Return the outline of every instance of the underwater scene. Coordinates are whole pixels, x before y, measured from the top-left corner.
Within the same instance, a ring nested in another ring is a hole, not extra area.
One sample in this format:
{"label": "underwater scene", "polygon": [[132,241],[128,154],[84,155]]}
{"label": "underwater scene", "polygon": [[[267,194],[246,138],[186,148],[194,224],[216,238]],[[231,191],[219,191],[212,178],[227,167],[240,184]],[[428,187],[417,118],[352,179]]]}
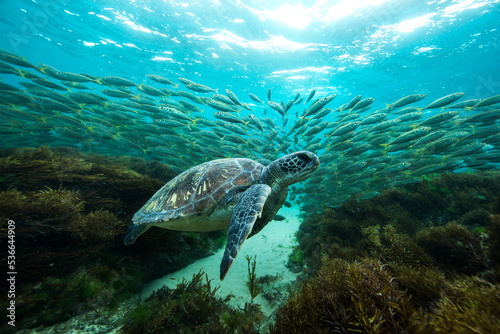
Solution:
{"label": "underwater scene", "polygon": [[0,9],[0,240],[4,277],[0,286],[3,312],[0,333],[445,333],[500,333],[500,0],[397,1],[393,0],[323,0],[303,1],[217,0],[213,1],[141,0],[117,1],[4,0]]}

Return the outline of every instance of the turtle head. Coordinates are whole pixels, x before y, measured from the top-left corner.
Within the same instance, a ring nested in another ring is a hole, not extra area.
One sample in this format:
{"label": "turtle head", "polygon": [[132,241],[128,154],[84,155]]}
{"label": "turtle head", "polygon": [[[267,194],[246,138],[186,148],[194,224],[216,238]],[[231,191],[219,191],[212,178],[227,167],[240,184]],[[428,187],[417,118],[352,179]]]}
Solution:
{"label": "turtle head", "polygon": [[267,174],[271,175],[264,175],[264,178],[272,176],[273,180],[286,186],[307,179],[318,167],[320,163],[318,158],[314,153],[306,151],[300,151],[289,154],[278,159],[271,163],[267,168]]}

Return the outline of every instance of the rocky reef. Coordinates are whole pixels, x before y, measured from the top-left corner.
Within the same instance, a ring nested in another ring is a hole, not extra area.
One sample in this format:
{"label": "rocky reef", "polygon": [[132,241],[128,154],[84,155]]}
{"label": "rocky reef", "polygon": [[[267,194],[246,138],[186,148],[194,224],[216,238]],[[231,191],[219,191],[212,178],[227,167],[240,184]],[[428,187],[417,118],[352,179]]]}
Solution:
{"label": "rocky reef", "polygon": [[497,333],[500,329],[500,196],[500,172],[480,172],[455,174],[429,175],[420,183],[396,189],[387,189],[378,197],[363,201],[349,200],[341,208],[329,209],[324,213],[310,216],[304,221],[297,234],[299,243],[290,258],[290,266],[296,270],[302,269],[302,281],[295,294],[278,311],[276,323],[269,328],[271,333],[453,333]]}
{"label": "rocky reef", "polygon": [[[19,273],[16,284],[17,330],[36,331],[79,315],[83,322],[98,322],[108,329],[128,333],[152,332],[231,333],[496,333],[500,328],[500,172],[449,173],[425,176],[422,182],[383,191],[379,196],[366,200],[350,199],[340,207],[327,209],[323,214],[307,214],[297,233],[298,244],[289,258],[289,268],[300,275],[291,292],[272,288],[280,276],[256,275],[256,259],[248,257],[248,303],[239,309],[229,305],[232,294],[221,296],[216,285],[201,271],[189,280],[181,280],[175,289],[161,288],[144,301],[138,301],[137,295],[144,283],[178,269],[223,247],[226,231],[199,234],[164,230],[144,234],[133,246],[123,246],[124,231],[133,214],[147,201],[154,192],[177,174],[161,163],[136,158],[83,154],[73,149],[38,147],[0,150],[0,239],[7,240],[7,219],[16,221],[16,265]],[[270,304],[281,305],[274,319],[263,319],[262,309],[253,300],[260,293]],[[60,325],[61,333],[75,324]],[[8,288],[4,280],[0,287],[5,295]]]}
{"label": "rocky reef", "polygon": [[[21,148],[0,151],[0,191],[1,239],[7,240],[7,219],[15,221],[17,278],[16,285],[17,320],[16,329],[51,325],[88,311],[101,312],[114,309],[120,303],[139,291],[144,282],[159,277],[183,267],[199,258],[208,256],[224,245],[225,231],[200,234],[161,230],[156,233],[147,233],[133,245],[125,247],[122,240],[128,223],[135,212],[164,184],[176,175],[169,167],[158,162],[128,157],[112,157],[94,154],[84,154],[69,148],[50,148],[44,146],[37,148]],[[2,295],[7,295],[7,286],[5,280],[1,284]],[[4,252],[2,261],[6,260]]]}

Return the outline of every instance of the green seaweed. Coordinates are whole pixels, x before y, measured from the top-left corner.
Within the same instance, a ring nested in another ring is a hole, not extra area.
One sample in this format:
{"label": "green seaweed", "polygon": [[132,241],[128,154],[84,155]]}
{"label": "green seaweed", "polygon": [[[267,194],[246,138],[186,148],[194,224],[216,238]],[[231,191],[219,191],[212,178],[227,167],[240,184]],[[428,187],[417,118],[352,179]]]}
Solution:
{"label": "green seaweed", "polygon": [[220,249],[224,248],[227,241],[227,233],[224,233],[218,237],[214,239],[214,245],[216,249]]}

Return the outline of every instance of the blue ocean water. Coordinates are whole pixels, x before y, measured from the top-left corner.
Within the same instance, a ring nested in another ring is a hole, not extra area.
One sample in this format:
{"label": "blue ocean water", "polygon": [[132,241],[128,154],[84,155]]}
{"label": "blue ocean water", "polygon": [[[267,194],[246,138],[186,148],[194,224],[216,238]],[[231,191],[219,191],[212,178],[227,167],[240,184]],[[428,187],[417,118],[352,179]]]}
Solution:
{"label": "blue ocean water", "polygon": [[332,92],[339,94],[337,102],[344,103],[357,94],[374,96],[377,104],[389,103],[411,93],[427,93],[429,100],[454,92],[466,92],[465,98],[482,98],[497,94],[500,89],[499,45],[500,27],[500,3],[494,0],[414,1],[361,0],[351,1],[169,1],[1,1],[0,47],[25,57],[34,64],[43,63],[68,72],[119,76],[140,82],[147,80],[145,74],[152,73],[171,78],[186,77],[213,87],[228,88],[241,94],[251,92],[264,98],[268,88],[272,88],[274,94],[287,96],[316,89],[318,94]]}
{"label": "blue ocean water", "polygon": [[[53,297],[48,305],[43,294],[36,295],[25,315],[26,327],[52,325],[89,310],[114,304],[114,300],[102,301],[94,295],[80,308],[73,307],[71,297],[89,276],[99,283],[93,293],[117,296],[122,290],[100,281],[99,272],[109,271],[134,292],[148,279],[159,277],[192,261],[180,249],[196,258],[209,253],[215,242],[205,235],[151,230],[135,246],[125,247],[122,242],[126,227],[133,215],[159,187],[166,174],[139,184],[145,188],[135,194],[136,174],[101,174],[101,169],[87,173],[98,158],[85,163],[78,159],[58,160],[44,175],[36,167],[16,171],[18,159],[25,151],[9,150],[14,147],[70,146],[84,152],[135,156],[164,163],[170,177],[199,163],[224,156],[244,156],[268,162],[291,151],[307,149],[321,141],[325,146],[313,151],[320,156],[321,166],[309,179],[290,189],[287,205],[311,215],[339,207],[349,199],[363,200],[378,196],[382,190],[421,181],[430,173],[499,169],[498,111],[485,122],[467,121],[466,117],[497,110],[498,102],[476,110],[457,109],[453,121],[433,123],[432,132],[444,130],[457,141],[447,150],[425,153],[427,145],[386,152],[390,142],[411,131],[413,119],[402,121],[398,128],[378,144],[357,154],[345,149],[334,150],[337,136],[321,134],[308,136],[293,134],[298,116],[318,98],[338,94],[329,106],[336,111],[321,121],[336,129],[344,124],[337,117],[342,112],[339,107],[359,95],[376,99],[370,112],[349,114],[363,118],[408,95],[425,94],[425,99],[412,105],[423,107],[448,94],[464,92],[459,102],[472,99],[483,100],[500,94],[500,0],[434,0],[424,1],[370,0],[306,1],[216,0],[212,1],[134,0],[125,1],[1,0],[0,5],[0,48],[24,58],[39,69],[12,66],[61,83],[39,71],[45,64],[64,72],[88,74],[100,78],[114,76],[159,88],[170,87],[153,81],[145,75],[155,74],[179,83],[179,90],[188,91],[177,78],[184,78],[217,89],[220,94],[230,88],[266,126],[262,134],[254,125],[249,133],[231,137],[230,129],[207,135],[215,111],[199,102],[196,112],[178,107],[198,121],[199,137],[195,124],[158,127],[158,134],[146,127],[163,116],[139,108],[135,112],[109,113],[107,104],[85,105],[79,110],[62,111],[44,107],[42,102],[0,103],[1,154],[14,154],[1,178],[5,204],[12,198],[39,198],[55,192],[74,207],[56,206],[65,214],[47,212],[31,203],[43,213],[33,217],[13,209],[8,214],[21,214],[14,220],[27,231],[35,231],[43,242],[34,245],[31,233],[17,238],[29,246],[18,255],[26,267],[19,281],[32,289],[22,293],[37,293],[39,283],[56,295],[54,286],[64,286],[68,302],[61,306]],[[317,94],[309,104],[294,105],[285,127],[283,117],[267,105],[269,89],[274,101],[290,101],[299,92],[304,99],[315,89]],[[384,132],[369,133],[371,124],[358,128],[356,145],[383,136]],[[1,82],[26,90],[18,83],[30,80],[8,71],[0,73]],[[60,238],[51,224],[65,231],[63,245],[75,242],[78,255],[58,249]],[[228,277],[225,282],[229,286],[238,279],[246,286],[245,258],[239,255],[240,278]],[[119,228],[102,237],[93,226],[82,226],[95,217],[100,218],[98,227]],[[37,319],[40,310],[65,307],[64,312]],[[103,97],[102,90],[117,87],[96,82],[86,84]],[[444,111],[437,108],[424,110],[426,119]],[[473,198],[483,201],[485,196],[481,189],[473,189]],[[156,103],[182,100],[169,97],[153,97]],[[101,247],[113,248],[113,256],[100,256]],[[64,255],[56,256],[37,248],[47,246]],[[251,100],[248,93],[254,94],[267,103],[262,105]],[[95,188],[73,179],[77,172]],[[276,267],[260,265],[272,276],[276,275]],[[192,254],[186,244],[193,244],[203,250]],[[389,159],[376,165],[372,160],[381,156]],[[50,156],[42,147],[35,154]],[[58,277],[75,277],[59,284]],[[478,134],[460,143],[459,137]],[[0,99],[11,97],[10,93],[0,92]],[[9,107],[21,112],[18,119]],[[277,125],[263,122],[270,117]],[[211,270],[218,274],[218,262]],[[141,94],[137,88],[132,87],[133,94]],[[242,109],[241,118],[250,112]],[[149,254],[162,253],[157,259]],[[72,88],[62,94],[79,91]],[[24,180],[34,179],[33,186]],[[446,188],[433,189],[446,193]],[[151,248],[144,247],[151,240]],[[394,113],[387,118],[399,117]]]}

